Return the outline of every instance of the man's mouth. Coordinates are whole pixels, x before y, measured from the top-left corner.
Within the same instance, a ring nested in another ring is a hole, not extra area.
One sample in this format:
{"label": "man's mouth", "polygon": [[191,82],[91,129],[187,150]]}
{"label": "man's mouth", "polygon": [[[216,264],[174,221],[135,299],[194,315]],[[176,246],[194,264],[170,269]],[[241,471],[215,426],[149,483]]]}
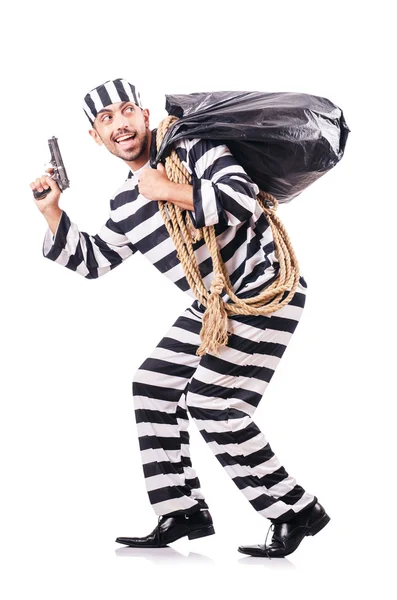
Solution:
{"label": "man's mouth", "polygon": [[126,149],[133,145],[136,136],[136,132],[135,134],[125,134],[117,137],[115,140],[123,149]]}

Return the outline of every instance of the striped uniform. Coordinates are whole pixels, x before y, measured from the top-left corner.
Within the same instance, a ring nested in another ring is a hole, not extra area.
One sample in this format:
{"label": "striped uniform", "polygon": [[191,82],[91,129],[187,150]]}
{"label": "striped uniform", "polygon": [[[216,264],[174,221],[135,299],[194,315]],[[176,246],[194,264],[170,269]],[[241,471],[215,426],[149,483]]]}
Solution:
{"label": "striped uniform", "polygon": [[[229,341],[217,356],[210,353],[200,357],[195,354],[201,343],[199,334],[205,307],[195,300],[182,314],[137,371],[133,383],[133,395],[144,476],[150,501],[157,515],[189,513],[207,506],[189,455],[188,411],[215,455],[235,483],[259,513],[275,522],[288,520],[301,510],[316,502],[316,497],[304,490],[282,466],[252,418],[254,412],[299,321],[305,302],[307,284],[302,276],[295,294],[288,305],[267,316],[229,316]],[[259,189],[236,161],[226,146],[219,142],[195,139],[178,141],[175,148],[179,157],[192,176],[194,210],[189,212],[193,222],[198,227],[213,225],[221,255],[228,271],[234,292],[241,298],[253,296],[276,278],[279,270],[271,228],[256,199]],[[159,210],[157,201],[148,200],[138,192],[138,175],[141,170],[130,173],[110,202],[110,217],[97,235],[82,233],[63,210],[55,236],[47,229],[43,245],[44,256],[88,278],[96,278],[111,270],[138,250],[181,289],[194,298]],[[212,262],[204,240],[199,240],[193,246],[205,287],[209,290],[213,277]],[[230,297],[223,291],[222,299],[229,303]]]}

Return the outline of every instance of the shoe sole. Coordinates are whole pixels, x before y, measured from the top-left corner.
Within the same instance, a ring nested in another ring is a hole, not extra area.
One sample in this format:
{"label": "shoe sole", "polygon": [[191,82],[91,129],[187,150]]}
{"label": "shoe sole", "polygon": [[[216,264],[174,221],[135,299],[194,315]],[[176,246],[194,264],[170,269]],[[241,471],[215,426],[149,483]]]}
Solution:
{"label": "shoe sole", "polygon": [[174,542],[183,537],[187,536],[190,540],[199,538],[214,534],[215,534],[215,528],[211,525],[206,527],[192,531],[177,537],[171,540],[164,544],[129,544],[126,542],[120,542],[117,538],[115,542],[124,544],[130,547],[149,548],[156,548],[167,547],[169,544]]}
{"label": "shoe sole", "polygon": [[189,532],[187,535],[190,540],[192,539],[196,539],[202,537],[204,537],[210,535],[215,534],[215,530],[213,526],[212,525],[193,531]]}

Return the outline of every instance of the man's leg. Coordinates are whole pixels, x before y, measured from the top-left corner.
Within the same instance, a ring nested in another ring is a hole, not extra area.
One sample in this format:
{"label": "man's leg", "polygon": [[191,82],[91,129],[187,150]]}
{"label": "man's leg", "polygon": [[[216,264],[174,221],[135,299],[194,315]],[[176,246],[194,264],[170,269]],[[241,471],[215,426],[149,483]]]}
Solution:
{"label": "man's leg", "polygon": [[192,466],[189,449],[188,416],[186,409],[186,389],[200,361],[200,357],[195,354],[200,344],[201,314],[192,307],[186,309],[176,321],[151,354],[142,364],[135,374],[133,385],[133,394],[136,420],[145,482],[150,501],[156,514],[174,516],[193,513],[201,508],[208,508],[200,487],[200,482]]}
{"label": "man's leg", "polygon": [[189,425],[189,416],[186,407],[186,394],[188,383],[178,403],[176,414],[180,431],[181,447],[181,460],[183,468],[185,480],[185,484],[190,491],[189,498],[196,500],[200,508],[209,508],[205,501],[200,482],[195,470],[193,467],[190,452],[190,437],[188,429]]}
{"label": "man's leg", "polygon": [[275,313],[264,316],[249,316],[241,315],[230,317],[233,330],[226,347],[221,348],[219,356],[208,354],[204,355],[188,387],[187,396],[187,406],[201,433],[224,468],[255,509],[263,516],[275,522],[283,522],[292,518],[299,512],[316,503],[316,497],[305,491],[285,469],[271,448],[264,435],[253,421],[252,417],[298,324],[305,302],[306,288],[300,283],[291,302]]}

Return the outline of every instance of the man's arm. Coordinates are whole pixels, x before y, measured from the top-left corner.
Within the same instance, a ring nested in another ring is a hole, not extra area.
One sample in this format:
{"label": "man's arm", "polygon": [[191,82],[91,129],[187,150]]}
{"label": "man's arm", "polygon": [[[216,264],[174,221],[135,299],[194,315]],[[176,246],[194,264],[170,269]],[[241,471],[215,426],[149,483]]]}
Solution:
{"label": "man's arm", "polygon": [[195,138],[191,140],[182,139],[176,142],[175,149],[182,162],[192,176],[192,186],[178,185],[186,191],[181,190],[177,200],[183,198],[187,204],[185,208],[192,209],[188,206],[190,199],[193,203],[192,220],[196,227],[214,225],[221,221],[231,226],[235,226],[249,219],[255,211],[257,206],[256,196],[259,192],[259,187],[250,178],[225,145],[216,141]]}
{"label": "man's arm", "polygon": [[172,182],[170,183],[169,192],[164,200],[166,200],[177,205],[178,206],[183,209],[190,210],[194,210],[193,189],[190,184],[177,184]]}
{"label": "man's arm", "polygon": [[72,222],[65,211],[61,211],[61,216],[54,235],[54,231],[50,224],[46,232],[43,244],[43,255],[47,258],[80,274],[88,279],[94,279],[112,270],[138,250],[121,231],[110,217],[97,234],[93,236],[79,230],[76,224]]}
{"label": "man's arm", "polygon": [[82,275],[88,279],[94,279],[108,272],[120,264],[127,258],[137,251],[135,247],[110,217],[98,234],[92,236],[85,232],[79,231],[77,225],[71,222],[66,212],[59,207],[59,201],[61,192],[55,181],[47,175],[43,175],[30,184],[32,191],[39,191],[48,190],[47,195],[41,199],[36,199],[33,194],[34,202],[47,221],[48,227],[45,236],[42,250],[45,257],[66,267]]}
{"label": "man's arm", "polygon": [[46,213],[42,213],[45,218],[47,221],[49,227],[53,234],[54,235],[55,235],[61,218],[62,213],[62,209],[58,206],[52,208],[48,211]]}

